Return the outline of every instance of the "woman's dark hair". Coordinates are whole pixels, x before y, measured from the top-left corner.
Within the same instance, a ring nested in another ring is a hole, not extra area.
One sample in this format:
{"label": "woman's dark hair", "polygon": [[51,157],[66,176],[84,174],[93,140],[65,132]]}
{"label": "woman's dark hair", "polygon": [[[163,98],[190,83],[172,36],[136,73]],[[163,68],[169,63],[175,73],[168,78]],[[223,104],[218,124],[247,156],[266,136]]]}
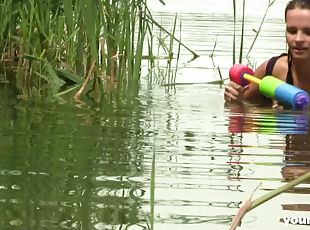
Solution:
{"label": "woman's dark hair", "polygon": [[286,20],[287,11],[290,10],[298,8],[303,9],[309,9],[310,11],[310,0],[291,0],[291,2],[290,0],[286,6],[285,11],[285,22]]}

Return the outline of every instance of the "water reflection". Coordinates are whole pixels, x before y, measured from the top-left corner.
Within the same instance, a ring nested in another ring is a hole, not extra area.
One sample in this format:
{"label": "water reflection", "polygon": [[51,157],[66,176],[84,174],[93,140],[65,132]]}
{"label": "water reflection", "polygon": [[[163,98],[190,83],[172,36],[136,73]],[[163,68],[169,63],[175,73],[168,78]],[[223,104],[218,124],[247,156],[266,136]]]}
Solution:
{"label": "water reflection", "polygon": [[53,103],[18,102],[8,97],[10,90],[1,89],[1,104],[0,116],[2,120],[0,126],[1,148],[0,171],[0,200],[1,206],[0,229],[106,229],[106,226],[125,226],[135,224],[145,220],[145,216],[141,212],[142,198],[144,194],[144,181],[131,179],[141,175],[144,171],[142,147],[144,143],[142,139],[144,134],[141,128],[141,121],[145,107],[141,105],[137,96],[138,90],[132,90],[123,94],[107,95],[97,108],[84,107],[77,109],[74,105]]}
{"label": "water reflection", "polygon": [[[283,177],[284,181],[290,181],[304,174],[310,170],[310,130],[308,130],[308,133],[300,135],[292,134],[286,135],[285,140],[286,146],[285,144],[284,159],[284,165],[282,168],[281,173]],[[285,210],[304,211],[310,211],[310,203],[304,201],[300,203],[296,203],[282,204],[282,208]],[[307,180],[300,186],[291,189],[287,191],[288,193],[303,194],[310,194],[310,187],[309,189],[310,180]]]}
{"label": "water reflection", "polygon": [[[250,107],[245,108],[225,107],[218,97],[222,90],[219,86],[192,85],[178,87],[177,93],[158,88],[150,90],[125,92],[106,95],[101,105],[96,107],[86,106],[78,108],[71,104],[50,103],[46,104],[30,104],[8,100],[0,102],[0,116],[4,118],[0,126],[1,143],[0,178],[0,200],[3,213],[0,217],[0,228],[77,229],[145,229],[153,223],[156,229],[169,229],[172,225],[179,229],[192,227],[196,229],[205,228],[205,224],[216,229],[227,229],[229,224],[244,198],[246,192],[257,186],[260,181],[267,183],[259,192],[266,192],[279,186],[284,182],[293,178],[302,170],[308,170],[309,135],[307,115],[296,111],[275,111]],[[290,201],[286,199],[280,202],[282,210],[308,210],[306,199]],[[286,195],[308,195],[308,188],[303,185],[289,191]],[[250,214],[244,223],[265,219]],[[278,210],[280,204],[276,203],[266,209]],[[203,98],[203,100],[193,100],[193,98]]]}
{"label": "water reflection", "polygon": [[[227,106],[228,114],[228,130],[232,133],[231,153],[234,158],[230,163],[243,167],[248,164],[253,164],[269,166],[277,164],[269,162],[259,162],[256,158],[255,162],[244,160],[245,156],[254,154],[248,153],[249,148],[254,147],[245,144],[243,139],[247,134],[254,133],[257,135],[266,134],[272,137],[277,136],[283,136],[285,140],[278,142],[279,149],[283,152],[282,156],[283,162],[276,163],[282,166],[280,170],[282,182],[288,182],[302,175],[310,170],[310,138],[309,115],[308,111],[274,110],[267,108],[263,108],[248,106],[231,105]],[[290,202],[284,199],[281,203],[282,211],[296,211],[301,212],[310,211],[310,203],[302,199],[296,199]],[[309,179],[298,186],[288,190],[284,193],[288,194],[303,195],[310,194],[309,183]],[[254,178],[250,176],[242,176],[242,173],[231,179],[249,180]],[[261,180],[277,180],[279,179],[268,177],[263,178],[255,178]],[[268,147],[274,151],[275,145]],[[274,188],[263,190],[270,191]],[[273,156],[269,152],[267,156]],[[256,156],[262,156],[261,153]]]}
{"label": "water reflection", "polygon": [[305,111],[293,111],[289,110],[285,111],[280,110],[276,110],[269,108],[261,108],[253,106],[247,106],[231,105],[229,109],[230,113],[228,117],[229,126],[228,129],[231,133],[243,133],[247,132],[277,134],[307,134],[309,127],[309,114]]}

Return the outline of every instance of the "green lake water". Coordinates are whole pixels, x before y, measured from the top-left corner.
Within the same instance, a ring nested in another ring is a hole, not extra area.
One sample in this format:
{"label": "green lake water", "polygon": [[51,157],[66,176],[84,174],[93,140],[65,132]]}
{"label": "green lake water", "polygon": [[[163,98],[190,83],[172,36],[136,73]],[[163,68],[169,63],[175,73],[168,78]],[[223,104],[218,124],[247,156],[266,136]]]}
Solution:
{"label": "green lake water", "polygon": [[[2,85],[0,92],[0,229],[30,230],[35,229],[190,229],[229,229],[229,225],[241,204],[258,185],[254,198],[261,196],[310,169],[310,137],[308,125],[309,117],[308,112],[294,111],[276,111],[266,108],[224,106],[223,86],[204,83],[219,79],[218,71],[214,71],[210,57],[216,38],[218,43],[215,53],[215,60],[225,77],[232,61],[232,23],[229,12],[190,11],[187,7],[178,16],[182,23],[182,41],[201,56],[190,62],[191,55],[183,49],[178,72],[176,87],[170,89],[148,82],[142,77],[140,88],[130,88],[119,93],[115,91],[107,92],[99,105],[84,97],[85,104],[75,104],[71,98],[58,102],[18,101],[12,89]],[[310,217],[309,183],[304,183],[258,207],[245,215],[240,229],[260,229],[265,226],[271,229],[305,229],[309,226],[284,225],[280,219],[287,217]],[[262,35],[255,44],[251,55],[258,62],[268,57],[285,51],[285,42],[283,38],[283,22],[281,17],[267,17]],[[246,48],[250,46],[253,36],[249,28],[257,28],[264,11],[262,10],[248,19]],[[173,23],[174,13],[170,11],[160,11],[157,7],[153,14],[168,27]]]}

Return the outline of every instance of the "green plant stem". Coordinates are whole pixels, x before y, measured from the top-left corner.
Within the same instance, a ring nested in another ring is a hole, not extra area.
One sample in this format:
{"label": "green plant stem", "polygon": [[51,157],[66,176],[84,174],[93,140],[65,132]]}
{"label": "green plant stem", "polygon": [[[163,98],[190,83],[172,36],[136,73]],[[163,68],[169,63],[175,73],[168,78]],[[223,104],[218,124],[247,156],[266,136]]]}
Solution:
{"label": "green plant stem", "polygon": [[269,0],[268,5],[266,9],[260,24],[258,30],[256,32],[255,36],[249,49],[246,55],[247,59],[248,58],[251,51],[261,31],[263,25],[265,21],[265,19],[267,15],[269,9],[273,4],[276,0],[271,1]]}
{"label": "green plant stem", "polygon": [[235,64],[236,56],[236,0],[233,0],[233,21],[234,25],[233,36],[233,64]]}
{"label": "green plant stem", "polygon": [[240,46],[239,61],[239,63],[242,63],[243,53],[243,47],[244,35],[245,19],[245,0],[243,0],[243,4],[242,19],[241,37]]}
{"label": "green plant stem", "polygon": [[308,172],[286,184],[278,188],[251,202],[251,205],[247,208],[247,212],[248,212],[253,209],[269,200],[282,193],[290,189],[306,180],[310,178],[310,171]]}
{"label": "green plant stem", "polygon": [[154,24],[160,29],[169,35],[169,36],[173,37],[173,39],[179,43],[186,49],[194,55],[193,59],[195,59],[199,57],[199,55],[197,54],[187,46],[183,43],[171,33],[167,30],[164,28],[152,18],[150,17],[148,17],[148,20],[150,20],[150,22]]}

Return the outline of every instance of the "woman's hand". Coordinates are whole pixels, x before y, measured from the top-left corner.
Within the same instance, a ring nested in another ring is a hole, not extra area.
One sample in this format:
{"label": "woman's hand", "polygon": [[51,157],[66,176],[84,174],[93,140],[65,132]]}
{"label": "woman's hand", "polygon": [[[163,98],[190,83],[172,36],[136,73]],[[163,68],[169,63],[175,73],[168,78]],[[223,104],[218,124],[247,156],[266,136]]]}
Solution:
{"label": "woman's hand", "polygon": [[244,92],[248,86],[248,85],[244,87],[241,86],[232,81],[231,81],[226,85],[225,89],[224,96],[225,101],[231,103],[237,103],[241,104],[244,100]]}

